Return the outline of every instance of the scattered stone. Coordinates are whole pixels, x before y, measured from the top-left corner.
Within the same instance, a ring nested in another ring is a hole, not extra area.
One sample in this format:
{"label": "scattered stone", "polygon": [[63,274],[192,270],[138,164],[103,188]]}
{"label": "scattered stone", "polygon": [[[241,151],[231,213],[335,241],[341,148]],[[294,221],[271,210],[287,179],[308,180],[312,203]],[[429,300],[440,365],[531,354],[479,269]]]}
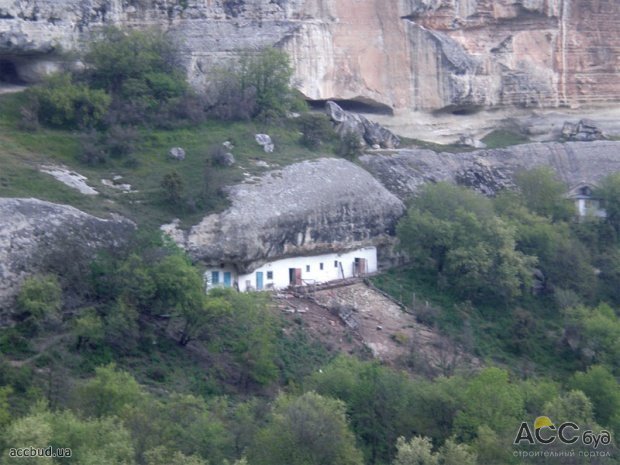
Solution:
{"label": "scattered stone", "polygon": [[272,141],[272,140],[269,135],[265,134],[256,134],[255,139],[258,144],[263,147],[264,151],[267,153],[272,153],[274,150],[275,146]]}
{"label": "scattered stone", "polygon": [[471,135],[461,135],[458,143],[461,145],[467,146],[479,149],[485,148],[487,147],[485,143]]}
{"label": "scattered stone", "polygon": [[345,111],[333,101],[326,102],[326,113],[335,125],[336,132],[341,136],[347,133],[352,132],[358,135],[360,141],[372,147],[376,145],[380,147],[389,149],[396,148],[400,145],[400,139],[390,131],[377,123],[369,120],[361,115]]}
{"label": "scattered stone", "polygon": [[270,165],[266,162],[262,160],[257,160],[255,161],[254,162],[255,166],[263,168],[270,168],[271,165]]}
{"label": "scattered stone", "polygon": [[185,159],[186,155],[185,151],[183,148],[179,147],[173,147],[169,152],[169,156],[170,158],[178,161],[182,161]]}
{"label": "scattered stone", "polygon": [[234,146],[231,142],[227,140],[228,141],[223,142],[222,144],[224,148],[230,151],[231,150],[235,147]]}
{"label": "scattered stone", "polygon": [[[129,184],[124,183],[120,183],[118,179],[109,180],[105,179],[101,179],[101,182],[104,186],[123,191],[125,193],[133,193],[138,192],[133,190],[132,191],[132,186]],[[118,178],[118,175],[117,177],[114,178]]]}
{"label": "scattered stone", "polygon": [[77,190],[84,195],[98,195],[97,191],[86,183],[88,178],[63,166],[45,165],[40,168],[41,172],[48,174],[52,176],[67,186]]}
{"label": "scattered stone", "polygon": [[608,139],[605,135],[597,126],[595,122],[589,119],[582,119],[577,123],[565,122],[562,129],[562,138],[566,140],[575,141],[591,141]]}
{"label": "scattered stone", "polygon": [[214,161],[218,164],[225,167],[229,167],[235,164],[236,160],[234,156],[231,152],[223,152],[218,154],[214,157]]}

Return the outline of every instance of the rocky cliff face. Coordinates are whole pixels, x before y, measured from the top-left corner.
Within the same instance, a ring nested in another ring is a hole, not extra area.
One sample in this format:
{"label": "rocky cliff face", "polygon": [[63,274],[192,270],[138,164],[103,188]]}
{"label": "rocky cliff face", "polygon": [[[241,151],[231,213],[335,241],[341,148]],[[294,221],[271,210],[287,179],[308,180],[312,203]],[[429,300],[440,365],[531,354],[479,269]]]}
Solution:
{"label": "rocky cliff face", "polygon": [[619,63],[616,58],[620,42],[620,3],[614,0],[495,0],[238,0],[6,0],[0,8],[0,78],[7,80],[14,75],[27,81],[56,66],[58,59],[49,54],[55,50],[80,47],[105,24],[141,27],[156,24],[169,30],[171,40],[179,41],[190,80],[200,87],[213,63],[241,49],[276,44],[289,52],[295,65],[297,86],[310,99],[348,99],[397,110],[441,110],[461,112],[506,105],[529,107],[572,106],[617,101]]}
{"label": "rocky cliff face", "polygon": [[404,200],[416,192],[424,183],[443,181],[452,182],[468,186],[488,195],[492,195],[504,188],[512,186],[512,177],[518,170],[535,168],[541,166],[549,166],[556,172],[559,179],[566,183],[567,187],[575,185],[582,181],[595,182],[612,173],[620,171],[620,142],[608,141],[590,142],[542,143],[520,145],[502,149],[491,149],[460,153],[439,153],[422,149],[406,149],[390,155],[366,155],[360,158],[366,168],[374,175],[393,193]]}
{"label": "rocky cliff face", "polygon": [[63,260],[76,260],[86,254],[94,254],[96,250],[105,247],[115,247],[125,243],[135,226],[130,221],[119,218],[107,220],[96,218],[72,207],[55,204],[35,199],[22,199],[0,198],[0,320],[2,320],[2,310],[9,308],[20,285],[26,277],[54,263],[48,263],[56,256]]}
{"label": "rocky cliff face", "polygon": [[223,213],[211,215],[192,228],[184,238],[175,235],[192,257],[204,263],[217,264],[224,262],[237,264],[242,272],[253,268],[268,260],[290,256],[349,250],[368,245],[380,246],[389,242],[397,220],[404,212],[404,205],[365,170],[345,160],[325,158],[296,164],[228,189],[232,206]]}

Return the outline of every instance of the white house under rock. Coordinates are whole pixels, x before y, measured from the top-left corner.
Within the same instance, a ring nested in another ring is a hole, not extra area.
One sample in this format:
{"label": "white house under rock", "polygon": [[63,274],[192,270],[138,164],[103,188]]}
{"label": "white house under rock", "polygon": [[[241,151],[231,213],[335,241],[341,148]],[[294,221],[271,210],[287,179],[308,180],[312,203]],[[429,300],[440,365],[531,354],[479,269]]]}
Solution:
{"label": "white house under rock", "polygon": [[577,215],[581,220],[587,217],[598,218],[606,218],[606,211],[601,206],[601,199],[596,196],[595,192],[597,185],[593,183],[581,182],[571,188],[567,194],[566,197],[574,202]]}
{"label": "white house under rock", "polygon": [[369,274],[377,271],[377,248],[373,246],[340,253],[329,253],[318,255],[286,258],[266,263],[250,273],[240,275],[236,270],[234,265],[223,263],[218,267],[208,267],[204,275],[207,290],[217,287],[237,287],[241,291],[281,289],[291,286],[299,286],[323,283],[331,281]]}

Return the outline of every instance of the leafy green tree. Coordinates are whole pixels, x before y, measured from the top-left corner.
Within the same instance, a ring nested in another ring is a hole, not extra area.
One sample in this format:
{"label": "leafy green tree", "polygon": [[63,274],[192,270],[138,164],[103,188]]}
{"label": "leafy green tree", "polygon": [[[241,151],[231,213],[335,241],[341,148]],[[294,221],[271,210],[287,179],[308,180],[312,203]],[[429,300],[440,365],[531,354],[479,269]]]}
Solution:
{"label": "leafy green tree", "polygon": [[616,237],[620,237],[620,173],[615,173],[608,176],[601,181],[596,193],[602,199],[604,208],[606,212],[606,222],[611,225],[616,233]]}
{"label": "leafy green tree", "polygon": [[402,374],[380,366],[376,363],[363,362],[347,357],[338,357],[308,381],[308,386],[322,395],[333,397],[345,402],[352,427],[360,443],[364,445],[364,452],[368,463],[381,463],[390,461],[394,457],[396,439],[417,427],[416,421],[420,417],[412,415],[410,385],[406,377]]}
{"label": "leafy green tree", "polygon": [[179,451],[173,452],[165,448],[160,446],[146,453],[146,465],[208,465],[207,461],[196,455],[188,456]]}
{"label": "leafy green tree", "polygon": [[102,319],[93,308],[89,308],[79,317],[74,322],[73,333],[76,337],[76,349],[80,350],[82,348],[86,346],[97,346],[103,341],[105,333],[104,330],[104,323]]}
{"label": "leafy green tree", "polygon": [[513,228],[496,216],[491,201],[471,191],[444,183],[426,185],[412,202],[406,214],[397,225],[397,233],[402,249],[406,251],[416,266],[433,270],[440,279],[444,279],[460,296],[471,299],[494,298],[509,300],[520,294],[523,286],[529,283],[535,259],[515,250],[515,233]]}
{"label": "leafy green tree", "polygon": [[78,389],[77,394],[78,406],[83,411],[86,416],[100,417],[120,414],[125,406],[132,405],[136,405],[142,401],[144,397],[144,393],[141,387],[129,373],[116,369],[115,364],[99,367],[95,371],[95,377],[91,379]]}
{"label": "leafy green tree", "polygon": [[566,220],[571,218],[575,213],[570,201],[564,197],[566,190],[565,185],[557,180],[552,169],[548,167],[541,167],[535,169],[520,171],[515,177],[515,181],[525,204],[529,210],[541,216],[551,218],[554,220]]}
{"label": "leafy green tree", "polygon": [[217,117],[224,119],[243,119],[259,117],[263,118],[284,116],[289,111],[296,106],[300,106],[300,100],[292,89],[290,83],[293,71],[288,56],[284,51],[269,47],[257,52],[247,51],[241,54],[237,62],[229,70],[221,70],[215,73],[210,91],[213,100],[211,112]]}
{"label": "leafy green tree", "polygon": [[256,443],[250,452],[250,461],[259,465],[362,465],[362,455],[356,448],[353,434],[349,431],[345,414],[345,408],[342,402],[321,396],[313,392],[308,392],[297,398],[284,395],[279,396],[266,426],[259,431]]}
{"label": "leafy green tree", "polygon": [[602,425],[613,429],[616,434],[620,434],[620,387],[618,382],[610,371],[603,366],[593,366],[586,372],[579,372],[575,374],[569,384],[571,388],[577,389],[585,393],[592,403],[596,420]]}
{"label": "leafy green tree", "polygon": [[102,37],[91,44],[90,49],[85,58],[90,67],[88,73],[88,80],[93,86],[103,89],[118,98],[133,100],[143,100],[147,105],[182,95],[186,89],[186,85],[175,59],[176,51],[173,43],[160,30],[123,30],[113,27],[104,30]]}
{"label": "leafy green tree", "polygon": [[[47,448],[52,442],[53,434],[52,427],[48,419],[49,415],[42,405],[37,405],[29,415],[17,419],[10,424],[3,433],[3,440],[10,448],[24,448],[28,447],[43,448]],[[9,450],[5,450],[2,463],[8,465],[16,465],[20,464],[33,465],[53,465],[53,459],[45,457],[9,457]]]}
{"label": "leafy green tree", "polygon": [[613,310],[606,304],[602,304],[592,309],[582,306],[563,310],[565,320],[564,333],[564,340],[587,364],[602,363],[614,369],[620,368],[620,320]]}
{"label": "leafy green tree", "polygon": [[323,145],[332,141],[336,138],[336,134],[333,128],[333,126],[327,115],[323,114],[305,113],[298,118],[299,128],[302,134],[300,141],[302,145],[312,150],[316,150]]}
{"label": "leafy green tree", "polygon": [[475,437],[479,427],[485,425],[500,433],[511,431],[515,424],[519,424],[524,414],[524,402],[519,386],[510,382],[508,372],[498,368],[487,368],[471,379],[465,389],[464,401],[460,411],[455,420],[455,430],[460,438],[469,440]]}
{"label": "leafy green tree", "polygon": [[[239,383],[246,387],[252,382],[260,384],[268,384],[276,379],[278,374],[275,360],[277,352],[276,343],[278,332],[278,324],[270,309],[265,295],[249,293],[240,293],[225,289],[214,289],[209,294],[209,299],[222,299],[227,302],[232,310],[216,325],[216,330],[219,335],[218,340],[222,348],[232,354],[239,374]],[[216,303],[222,300],[211,300]],[[223,308],[218,303],[217,308]]]}
{"label": "leafy green tree", "polygon": [[[9,396],[13,393],[13,389],[9,386],[0,387],[0,433],[9,424],[12,418],[9,408]],[[0,441],[0,450],[2,445]]]}
{"label": "leafy green tree", "polygon": [[458,443],[451,439],[448,439],[440,449],[438,453],[439,457],[439,463],[442,465],[477,465],[477,456],[468,445]]}
{"label": "leafy green tree", "polygon": [[43,319],[56,317],[61,308],[62,300],[62,290],[57,277],[53,275],[40,275],[27,278],[24,282],[17,297],[17,308],[19,312],[19,319],[33,324],[38,325]]}
{"label": "leafy green tree", "polygon": [[60,74],[51,77],[43,84],[32,89],[32,93],[37,103],[38,117],[41,122],[53,127],[73,129],[80,128],[89,128],[102,125],[112,100],[104,91],[90,88],[82,83],[74,83],[70,75],[66,74]]}
{"label": "leafy green tree", "polygon": [[509,223],[515,229],[516,248],[527,256],[536,256],[538,260],[537,268],[541,270],[545,276],[547,289],[551,290],[556,287],[573,290],[584,296],[592,296],[596,291],[596,278],[592,265],[592,260],[589,252],[580,240],[575,236],[567,223],[536,214],[529,210],[518,197],[512,194],[504,194],[495,199],[494,206],[503,219]]}
{"label": "leafy green tree", "polygon": [[183,194],[184,186],[183,180],[180,175],[177,171],[173,171],[168,173],[163,177],[160,185],[163,190],[166,199],[170,204],[177,205],[181,202]]}
{"label": "leafy green tree", "polygon": [[582,425],[590,425],[594,422],[593,417],[593,408],[592,403],[582,391],[576,390],[572,390],[567,393],[556,397],[548,402],[546,402],[540,411],[551,418],[557,424],[569,421]]}
{"label": "leafy green tree", "polygon": [[432,443],[428,437],[413,437],[408,443],[403,437],[399,437],[397,443],[397,454],[395,460],[393,461],[393,465],[439,465],[439,457],[432,452]]}
{"label": "leafy green tree", "polygon": [[77,463],[85,465],[99,465],[103,464],[120,465],[134,465],[134,451],[130,434],[121,422],[115,418],[100,418],[83,420],[78,418],[72,412],[66,411],[58,413],[48,413],[49,422],[52,426],[53,436],[50,444],[56,447],[70,448],[73,455],[69,458],[57,459],[57,463],[64,465]]}

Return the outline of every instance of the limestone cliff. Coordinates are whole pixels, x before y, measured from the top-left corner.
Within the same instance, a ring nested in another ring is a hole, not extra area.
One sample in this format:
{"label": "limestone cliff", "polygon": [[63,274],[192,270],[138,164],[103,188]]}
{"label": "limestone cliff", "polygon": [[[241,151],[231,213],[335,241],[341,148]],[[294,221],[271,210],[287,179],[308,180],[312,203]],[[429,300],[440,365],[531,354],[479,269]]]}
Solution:
{"label": "limestone cliff", "polygon": [[393,193],[404,200],[414,194],[420,186],[427,182],[447,181],[466,185],[491,196],[501,189],[511,186],[514,173],[521,169],[529,169],[541,166],[549,166],[556,172],[559,179],[566,183],[567,187],[575,185],[582,181],[595,182],[612,173],[620,171],[620,142],[610,141],[590,142],[540,143],[513,146],[503,149],[491,149],[460,153],[438,153],[423,149],[405,149],[389,155],[366,155],[361,158],[362,164]]}
{"label": "limestone cliff", "polygon": [[27,82],[57,65],[54,50],[80,47],[105,24],[141,27],[156,24],[168,30],[171,38],[179,43],[190,79],[197,86],[201,86],[212,65],[240,49],[275,44],[289,51],[295,66],[295,84],[310,99],[348,99],[400,110],[443,110],[459,112],[508,105],[528,107],[572,106],[617,101],[620,36],[620,3],[614,0],[189,0],[5,0],[0,7],[0,78],[18,77]]}
{"label": "limestone cliff", "polygon": [[380,246],[390,241],[397,220],[404,211],[404,205],[365,170],[345,160],[324,158],[296,164],[267,174],[250,182],[231,187],[228,192],[232,205],[223,213],[210,215],[188,232],[183,244],[194,259],[207,263],[236,263],[242,273],[270,259],[299,255],[306,255],[349,250],[368,245]]}
{"label": "limestone cliff", "polygon": [[3,318],[2,311],[9,308],[20,285],[26,277],[54,263],[49,263],[56,255],[59,260],[77,260],[86,253],[92,255],[98,248],[119,246],[126,241],[134,228],[133,223],[122,218],[100,219],[69,206],[55,204],[35,199],[0,198],[0,325]]}

